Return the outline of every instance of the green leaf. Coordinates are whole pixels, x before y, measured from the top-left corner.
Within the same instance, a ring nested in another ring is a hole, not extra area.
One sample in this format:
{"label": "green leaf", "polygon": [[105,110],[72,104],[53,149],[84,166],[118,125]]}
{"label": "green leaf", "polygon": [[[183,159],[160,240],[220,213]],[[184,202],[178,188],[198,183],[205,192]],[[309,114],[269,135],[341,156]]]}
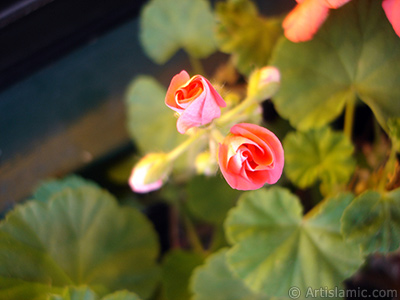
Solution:
{"label": "green leaf", "polygon": [[48,284],[37,283],[29,282],[19,279],[14,278],[0,277],[0,299],[15,300],[24,300],[28,299],[35,300],[47,300],[47,294],[52,293],[61,293],[62,289],[60,288],[53,287]]}
{"label": "green leaf", "polygon": [[216,5],[216,14],[219,22],[217,28],[217,32],[216,36],[218,45],[221,51],[232,55],[235,65],[241,73],[248,75],[254,68],[266,66],[269,60],[274,46],[282,33],[281,24],[281,19],[277,18],[263,18],[259,16],[257,9],[253,2],[246,0],[231,0],[224,2],[218,2]]}
{"label": "green leaf", "polygon": [[185,135],[179,134],[176,128],[176,123],[177,119],[174,116],[174,112],[166,106],[164,102],[166,91],[155,79],[149,76],[138,76],[131,84],[128,89],[126,96],[126,100],[128,115],[128,129],[132,138],[137,144],[141,152],[145,153],[157,151],[162,151],[166,152],[171,150],[177,145],[184,140]]}
{"label": "green leaf", "polygon": [[159,269],[155,261],[158,254],[158,242],[153,227],[143,214],[132,208],[118,206],[114,197],[102,190],[89,185],[72,189],[68,188],[55,194],[48,202],[30,201],[23,205],[17,206],[14,210],[7,214],[6,218],[0,225],[0,276],[54,287],[63,287],[73,285],[87,285],[100,294],[121,289],[133,290],[144,298],[149,297],[155,289],[159,276]]}
{"label": "green leaf", "polygon": [[203,263],[203,258],[198,254],[192,252],[181,250],[174,250],[166,255],[163,261],[162,268],[162,280],[163,288],[165,295],[166,299],[171,300],[185,300],[190,299],[190,293],[188,289],[189,281],[192,272],[195,268]]}
{"label": "green leaf", "polygon": [[342,232],[345,238],[350,242],[359,244],[362,250],[366,255],[377,251],[385,253],[396,250],[400,244],[400,188],[384,194],[373,191],[368,191],[362,194],[355,199],[344,212],[342,220]]}
{"label": "green leaf", "polygon": [[355,161],[352,155],[354,148],[351,142],[342,132],[333,132],[330,128],[325,127],[318,129],[314,129],[307,132],[294,132],[288,133],[284,140],[283,144],[285,151],[285,173],[292,182],[301,188],[305,188],[310,186],[320,179],[324,185],[331,186],[342,183],[346,183],[349,179],[353,172],[355,167]]}
{"label": "green leaf", "polygon": [[202,0],[151,0],[145,6],[141,14],[141,23],[140,40],[145,51],[149,57],[157,63],[162,64],[169,60],[181,47],[191,56],[198,58],[207,57],[215,51],[214,33],[213,29],[215,21],[208,1]]}
{"label": "green leaf", "polygon": [[78,288],[75,287],[71,288],[66,288],[64,292],[60,295],[50,295],[47,300],[99,300],[99,298],[93,291],[86,287],[80,287]]}
{"label": "green leaf", "polygon": [[221,177],[213,176],[215,177],[200,176],[196,176],[188,183],[187,190],[187,208],[192,215],[201,220],[214,224],[221,224],[224,220],[229,209],[233,207],[241,193],[240,192],[229,187],[225,180]]}
{"label": "green leaf", "polygon": [[226,261],[227,248],[224,248],[208,257],[205,264],[195,270],[191,279],[191,288],[194,294],[193,300],[208,300],[212,299],[225,300],[265,300],[270,299],[260,294],[257,294],[249,289],[239,278],[235,277],[230,270]]}
{"label": "green leaf", "polygon": [[292,125],[299,129],[305,130],[311,128],[323,126],[336,118],[343,111],[346,101],[354,101],[355,96],[359,98],[369,106],[374,113],[381,126],[386,129],[387,118],[400,116],[400,91],[399,87],[400,69],[400,39],[394,32],[392,27],[388,21],[381,6],[381,1],[367,0],[354,0],[341,8],[330,12],[330,16],[311,41],[303,43],[293,43],[284,38],[280,41],[274,51],[271,64],[277,66],[281,72],[281,88],[273,100],[276,108],[280,115],[288,119]]}
{"label": "green leaf", "polygon": [[[166,90],[153,78],[149,76],[140,76],[135,79],[129,87],[126,96],[126,102],[128,114],[128,131],[142,153],[159,152],[169,152],[188,138],[188,136],[181,134],[177,131],[176,124],[177,120],[174,116],[174,112],[165,105],[164,101]],[[202,150],[202,145],[208,141],[200,140],[191,145],[186,153],[178,158],[174,165],[175,170],[182,171],[188,168],[188,161],[193,161],[196,153]]]}
{"label": "green leaf", "polygon": [[46,202],[57,193],[67,188],[77,188],[83,186],[90,186],[100,188],[95,182],[88,180],[76,175],[71,175],[60,179],[53,179],[45,181],[35,190],[33,195],[34,199]]}
{"label": "green leaf", "polygon": [[122,291],[118,291],[112,294],[110,294],[102,298],[102,300],[140,300],[140,298],[135,294],[124,290]]}
{"label": "green leaf", "polygon": [[[71,287],[65,289],[63,293],[59,295],[52,295],[47,298],[49,300],[99,300],[100,298],[91,290],[87,287]],[[101,298],[101,300],[141,300],[136,294],[124,290],[122,291],[118,291],[114,293]]]}
{"label": "green leaf", "polygon": [[330,289],[340,286],[342,281],[356,271],[362,262],[358,246],[344,242],[340,232],[340,218],[345,208],[353,198],[351,194],[340,195],[335,198],[326,199],[312,214],[302,218],[302,208],[298,198],[285,189],[275,187],[268,190],[264,189],[243,194],[240,199],[237,207],[231,210],[225,223],[226,233],[229,239],[235,245],[227,252],[228,263],[237,276],[243,280],[252,290],[263,293],[272,297],[287,297],[290,287],[298,287],[303,298],[309,287],[317,289],[323,287]]}

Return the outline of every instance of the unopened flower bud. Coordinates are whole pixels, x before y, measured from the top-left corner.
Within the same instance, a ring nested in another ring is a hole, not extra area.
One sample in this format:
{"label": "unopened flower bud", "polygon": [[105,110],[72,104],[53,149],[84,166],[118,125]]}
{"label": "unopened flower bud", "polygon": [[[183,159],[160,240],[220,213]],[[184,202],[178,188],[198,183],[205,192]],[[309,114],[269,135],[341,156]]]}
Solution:
{"label": "unopened flower bud", "polygon": [[254,98],[258,101],[262,101],[272,97],[278,90],[280,85],[280,74],[279,70],[275,67],[267,66],[260,69],[255,70],[250,76],[249,80],[248,89],[247,91],[249,96]]}
{"label": "unopened flower bud", "polygon": [[216,172],[218,168],[216,158],[212,157],[211,153],[208,150],[197,155],[195,162],[195,165],[197,174],[203,174],[208,176],[215,175]]}
{"label": "unopened flower bud", "polygon": [[163,182],[168,175],[170,171],[171,167],[171,162],[168,158],[167,154],[163,153],[150,153],[143,157],[135,166],[132,171],[131,175],[129,179],[129,183],[133,191],[139,193],[146,193],[158,189],[162,186]]}

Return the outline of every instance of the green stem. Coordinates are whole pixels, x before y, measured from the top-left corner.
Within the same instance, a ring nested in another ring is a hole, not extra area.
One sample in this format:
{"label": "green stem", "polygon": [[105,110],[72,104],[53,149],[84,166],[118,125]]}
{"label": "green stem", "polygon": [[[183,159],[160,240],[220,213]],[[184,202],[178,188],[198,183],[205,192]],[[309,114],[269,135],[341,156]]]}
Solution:
{"label": "green stem", "polygon": [[382,192],[386,190],[386,186],[388,177],[390,173],[394,171],[396,160],[396,150],[394,146],[392,146],[391,152],[387,161],[385,165],[384,169],[382,173],[382,177],[380,179],[378,187],[378,190],[382,191]]}
{"label": "green stem", "polygon": [[223,228],[219,226],[215,226],[212,238],[209,249],[207,250],[211,253],[215,252],[217,250],[226,243],[224,237],[224,230]]}
{"label": "green stem", "polygon": [[321,207],[328,201],[329,197],[327,197],[318,203],[309,211],[304,215],[303,220],[306,220],[311,218],[317,214],[320,210]]}
{"label": "green stem", "polygon": [[244,111],[251,106],[257,103],[253,98],[249,97],[247,97],[238,105],[232,109],[223,114],[216,122],[217,125],[224,125],[229,122],[231,121],[238,115]]}
{"label": "green stem", "polygon": [[220,143],[224,140],[224,136],[222,134],[218,129],[214,128],[211,130],[211,134],[212,138],[216,141],[214,142]]}
{"label": "green stem", "polygon": [[174,160],[178,157],[185,151],[186,151],[189,146],[191,145],[206,133],[208,131],[201,129],[197,129],[197,131],[191,136],[186,140],[175,148],[170,152],[168,153],[168,157],[170,160]]}
{"label": "green stem", "polygon": [[194,226],[190,219],[190,218],[185,215],[183,215],[183,220],[185,225],[187,236],[192,246],[194,251],[202,255],[203,256],[205,256],[205,251],[199,238],[197,234]]}
{"label": "green stem", "polygon": [[204,75],[205,77],[205,71],[202,65],[200,60],[194,57],[189,54],[188,53],[190,63],[192,67],[192,71],[196,74]]}
{"label": "green stem", "polygon": [[345,135],[350,139],[348,140],[352,140],[352,136],[354,120],[355,110],[356,102],[354,98],[350,99],[349,98],[347,102],[346,103],[345,114],[344,127],[344,131]]}

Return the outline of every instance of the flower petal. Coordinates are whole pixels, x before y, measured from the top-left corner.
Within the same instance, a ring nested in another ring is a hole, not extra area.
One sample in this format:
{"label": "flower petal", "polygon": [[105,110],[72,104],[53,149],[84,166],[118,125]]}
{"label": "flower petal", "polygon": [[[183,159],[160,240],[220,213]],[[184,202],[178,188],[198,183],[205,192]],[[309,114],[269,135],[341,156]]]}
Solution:
{"label": "flower petal", "polygon": [[325,5],[332,9],[336,9],[344,5],[350,1],[352,0],[323,0],[325,3]]}
{"label": "flower petal", "polygon": [[311,40],[322,24],[326,19],[328,15],[329,11],[329,7],[319,0],[305,0],[297,5],[286,17],[283,22],[284,34],[290,41],[295,42],[302,42],[306,41]]}
{"label": "flower petal", "polygon": [[396,34],[400,37],[400,0],[385,0],[382,2],[382,6],[388,19],[392,26]]}
{"label": "flower petal", "polygon": [[177,122],[177,128],[180,133],[185,133],[190,127],[196,127],[210,123],[213,119],[218,118],[221,114],[221,108],[226,106],[225,102],[206,78],[200,75],[195,75],[191,79],[186,71],[182,71],[176,75],[172,79],[165,98],[166,105],[180,114],[180,116]]}
{"label": "flower petal", "polygon": [[165,104],[172,109],[179,112],[184,110],[178,106],[175,100],[175,92],[183,85],[187,83],[187,82],[190,78],[189,74],[184,70],[181,71],[181,72],[173,77],[167,91],[165,99]]}
{"label": "flower petal", "polygon": [[219,147],[218,161],[222,174],[230,186],[235,189],[244,190],[252,190],[260,188],[266,183],[275,183],[280,177],[283,171],[284,157],[283,149],[279,140],[272,132],[265,128],[257,125],[245,123],[239,123],[231,128],[231,134],[227,136]]}
{"label": "flower petal", "polygon": [[177,130],[182,134],[186,132],[189,128],[193,127],[197,127],[202,125],[202,113],[204,105],[205,97],[206,97],[205,92],[204,90],[203,93],[184,110],[181,114],[177,122]]}

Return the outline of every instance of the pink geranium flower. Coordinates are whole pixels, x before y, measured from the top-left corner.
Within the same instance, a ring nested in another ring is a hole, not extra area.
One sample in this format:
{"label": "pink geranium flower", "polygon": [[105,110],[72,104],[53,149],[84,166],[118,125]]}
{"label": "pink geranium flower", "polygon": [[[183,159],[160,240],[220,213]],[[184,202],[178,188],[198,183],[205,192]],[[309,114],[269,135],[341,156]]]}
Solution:
{"label": "pink geranium flower", "polygon": [[272,184],[277,182],[281,176],[284,164],[284,152],[280,141],[272,132],[265,128],[254,124],[245,123],[241,123],[233,126],[230,130],[231,134],[227,136],[219,146],[219,166],[224,177],[230,186],[235,189],[242,190],[254,190],[260,188],[266,183]]}
{"label": "pink geranium flower", "polygon": [[182,71],[173,77],[168,89],[165,100],[166,105],[178,113],[179,117],[177,123],[177,128],[180,133],[185,133],[189,128],[196,127],[210,123],[214,119],[220,117],[221,113],[220,108],[226,106],[225,102],[207,79],[200,75],[197,75],[191,78],[186,71]]}
{"label": "pink geranium flower", "polygon": [[[298,4],[296,6],[287,16],[284,20],[283,23],[284,32],[286,37],[293,42],[302,42],[311,40],[320,27],[326,19],[329,13],[329,10],[338,8],[352,0],[296,0]],[[400,35],[400,0],[384,0],[382,6],[390,23],[392,24],[394,30],[399,37]]]}

